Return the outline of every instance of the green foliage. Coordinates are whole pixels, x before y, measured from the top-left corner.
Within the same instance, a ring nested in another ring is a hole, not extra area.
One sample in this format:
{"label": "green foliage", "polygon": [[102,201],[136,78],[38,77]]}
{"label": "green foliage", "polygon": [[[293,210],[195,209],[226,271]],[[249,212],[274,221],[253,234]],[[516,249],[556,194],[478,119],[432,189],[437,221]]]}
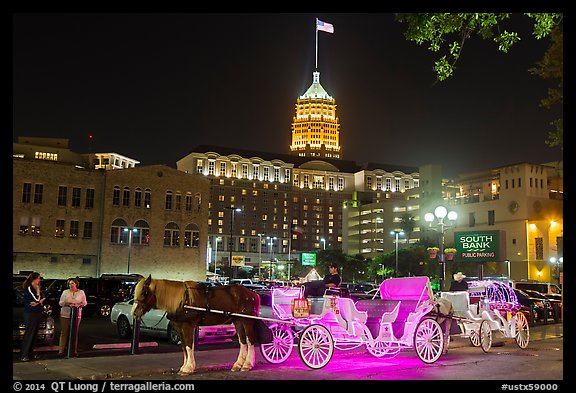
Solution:
{"label": "green foliage", "polygon": [[[435,52],[443,52],[438,60],[434,62],[433,69],[438,81],[444,81],[455,75],[456,65],[461,56],[466,41],[476,35],[485,40],[492,40],[497,46],[497,50],[507,54],[513,46],[521,40],[518,32],[506,30],[505,25],[513,14],[509,13],[397,13],[395,17],[396,21],[407,24],[405,36],[408,41],[413,41],[419,45],[428,44],[428,50]],[[548,96],[541,101],[541,106],[548,108],[554,104],[563,103],[563,38],[560,26],[563,19],[563,13],[524,13],[523,15],[533,20],[532,36],[537,40],[550,36],[552,37],[552,43],[537,67],[532,68],[530,72],[543,78],[556,78],[560,80],[558,87],[548,91]],[[550,123],[552,128],[545,143],[551,147],[556,146],[563,147],[563,119],[557,119]]]}

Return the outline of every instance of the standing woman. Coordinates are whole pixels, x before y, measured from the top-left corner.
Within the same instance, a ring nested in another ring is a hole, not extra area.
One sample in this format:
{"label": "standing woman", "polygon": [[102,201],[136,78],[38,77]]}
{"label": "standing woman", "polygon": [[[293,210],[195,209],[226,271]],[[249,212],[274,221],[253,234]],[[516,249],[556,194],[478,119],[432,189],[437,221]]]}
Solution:
{"label": "standing woman", "polygon": [[72,313],[72,308],[77,308],[77,316],[75,332],[76,332],[75,337],[73,337],[73,356],[78,357],[77,349],[78,337],[78,331],[81,318],[82,309],[87,303],[85,292],[79,288],[79,281],[75,278],[70,278],[68,281],[68,288],[62,294],[59,303],[61,307],[60,316],[60,324],[61,332],[59,342],[59,351],[58,356],[63,358],[68,341],[68,336],[70,324],[70,320]]}
{"label": "standing woman", "polygon": [[33,350],[39,326],[42,316],[44,310],[43,305],[45,298],[42,298],[41,291],[41,275],[37,272],[32,272],[26,279],[23,284],[24,290],[23,298],[24,302],[24,321],[26,327],[20,353],[20,360],[26,362],[33,358]]}

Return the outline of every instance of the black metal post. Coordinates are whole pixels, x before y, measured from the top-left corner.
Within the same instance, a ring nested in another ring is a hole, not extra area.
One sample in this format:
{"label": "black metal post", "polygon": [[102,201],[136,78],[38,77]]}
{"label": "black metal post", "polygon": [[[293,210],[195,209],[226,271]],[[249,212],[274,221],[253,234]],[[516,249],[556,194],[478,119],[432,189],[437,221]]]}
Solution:
{"label": "black metal post", "polygon": [[139,319],[134,319],[133,322],[133,332],[131,344],[131,354],[133,355],[138,353],[139,344],[140,332],[140,326],[141,320]]}
{"label": "black metal post", "polygon": [[77,332],[77,328],[78,308],[76,307],[71,307],[71,314],[69,320],[69,324],[67,341],[67,345],[66,358],[70,358],[76,350],[75,348],[73,353],[73,346],[75,347],[76,341]]}

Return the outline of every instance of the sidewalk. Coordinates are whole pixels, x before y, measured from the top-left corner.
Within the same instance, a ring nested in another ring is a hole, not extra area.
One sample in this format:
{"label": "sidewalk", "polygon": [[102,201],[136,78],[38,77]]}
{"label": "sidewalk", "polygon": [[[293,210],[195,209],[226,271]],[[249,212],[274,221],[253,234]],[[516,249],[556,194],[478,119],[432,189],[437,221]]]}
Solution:
{"label": "sidewalk", "polygon": [[[174,353],[150,353],[131,355],[98,356],[94,357],[63,359],[47,359],[23,363],[19,362],[13,362],[13,380],[91,380],[120,379],[126,377],[138,378],[150,374],[175,373],[182,364],[183,356],[181,352]],[[198,370],[230,370],[238,354],[238,348],[219,349],[204,351],[195,351],[195,357]],[[537,326],[530,329],[530,341],[536,341],[548,338],[563,337],[563,323]],[[451,340],[450,349],[471,345],[467,339],[458,338]],[[266,362],[259,355],[256,362]],[[258,356],[260,349],[256,349]]]}

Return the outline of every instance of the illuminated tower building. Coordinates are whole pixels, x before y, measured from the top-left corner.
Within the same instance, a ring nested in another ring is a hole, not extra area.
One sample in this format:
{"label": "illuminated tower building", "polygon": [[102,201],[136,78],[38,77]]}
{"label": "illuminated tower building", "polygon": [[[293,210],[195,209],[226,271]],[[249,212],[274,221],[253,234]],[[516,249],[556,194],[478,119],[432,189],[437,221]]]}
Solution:
{"label": "illuminated tower building", "polygon": [[336,106],[335,99],[329,95],[319,82],[320,72],[313,72],[313,83],[304,94],[297,99],[295,116],[292,125],[292,136],[290,148],[291,153],[303,157],[341,158],[341,150],[339,142],[339,122],[336,113]]}

